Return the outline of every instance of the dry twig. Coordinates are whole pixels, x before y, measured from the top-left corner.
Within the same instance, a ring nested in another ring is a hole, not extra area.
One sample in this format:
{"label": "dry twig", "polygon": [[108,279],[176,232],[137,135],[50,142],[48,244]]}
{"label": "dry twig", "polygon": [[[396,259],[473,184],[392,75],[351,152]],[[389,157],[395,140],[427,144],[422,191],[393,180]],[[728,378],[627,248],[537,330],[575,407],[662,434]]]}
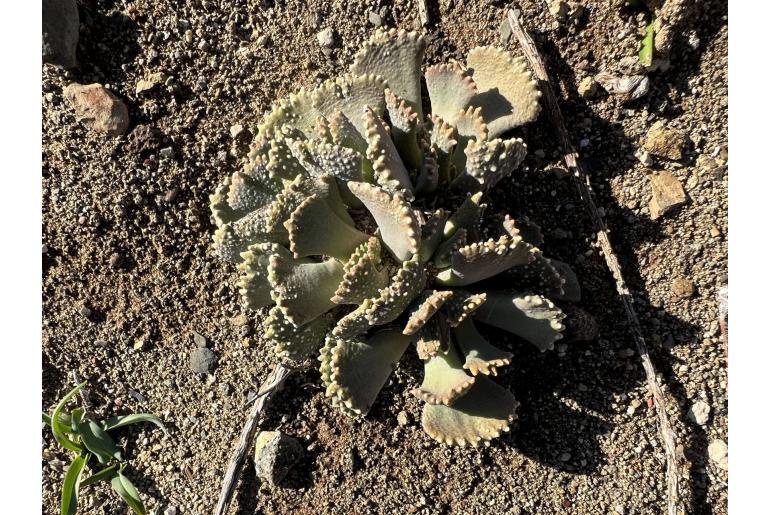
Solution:
{"label": "dry twig", "polygon": [[599,212],[593,199],[589,176],[581,167],[577,159],[578,155],[570,141],[563,116],[561,112],[542,60],[533,41],[521,24],[518,11],[508,10],[508,21],[513,33],[520,45],[540,84],[546,108],[558,133],[565,163],[578,189],[584,204],[596,228],[598,242],[604,255],[606,263],[614,278],[617,290],[625,311],[633,337],[645,371],[648,387],[653,396],[659,423],[659,429],[664,446],[667,463],[668,511],[669,515],[677,515],[684,512],[680,507],[679,486],[680,479],[679,462],[676,447],[676,437],[667,415],[665,398],[657,379],[655,370],[642,334],[641,326],[633,304],[633,298],[623,278],[620,265],[611,245],[606,224]]}
{"label": "dry twig", "polygon": [[256,398],[255,403],[244,426],[235,452],[232,457],[223,481],[222,488],[217,506],[214,512],[215,515],[225,515],[229,509],[242,468],[248,455],[258,428],[257,422],[268,399],[274,394],[281,389],[285,380],[292,370],[279,363],[264,381]]}
{"label": "dry twig", "polygon": [[420,21],[422,26],[426,26],[430,21],[429,13],[427,5],[427,0],[417,0],[418,12]]}

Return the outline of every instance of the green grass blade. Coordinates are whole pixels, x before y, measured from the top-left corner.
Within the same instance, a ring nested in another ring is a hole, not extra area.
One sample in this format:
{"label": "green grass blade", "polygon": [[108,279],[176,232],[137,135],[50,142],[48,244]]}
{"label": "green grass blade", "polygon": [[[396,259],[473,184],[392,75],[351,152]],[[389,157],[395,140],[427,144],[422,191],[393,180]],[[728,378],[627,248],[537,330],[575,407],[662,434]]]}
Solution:
{"label": "green grass blade", "polygon": [[71,464],[66,472],[62,488],[61,501],[61,515],[75,515],[77,508],[78,496],[81,477],[89,456],[82,454],[76,457]]}
{"label": "green grass blade", "polygon": [[93,484],[102,480],[110,479],[114,478],[117,474],[117,465],[113,465],[111,466],[91,475],[89,478],[83,479],[80,483],[80,487],[87,486]]}
{"label": "green grass blade", "polygon": [[86,420],[78,424],[78,431],[84,444],[88,450],[95,454],[101,464],[107,464],[113,459],[122,460],[120,451],[112,439],[98,423],[90,420]]}
{"label": "green grass blade", "polygon": [[106,432],[107,431],[133,424],[143,422],[150,422],[162,429],[165,434],[168,434],[167,429],[159,418],[151,414],[143,413],[138,414],[131,414],[112,417],[102,422],[102,426]]}
{"label": "green grass blade", "polygon": [[654,17],[645,28],[645,35],[641,43],[641,47],[638,55],[640,62],[646,66],[650,66],[652,64],[654,51]]}
{"label": "green grass blade", "polygon": [[52,431],[57,441],[64,447],[75,452],[79,453],[83,448],[65,436],[66,429],[61,418],[62,412],[67,403],[87,384],[83,382],[70,391],[59,403],[54,410],[50,418]]}
{"label": "green grass blade", "polygon": [[142,503],[138,492],[130,480],[119,471],[116,476],[112,478],[111,483],[112,487],[126,502],[133,511],[138,515],[146,515],[145,509]]}

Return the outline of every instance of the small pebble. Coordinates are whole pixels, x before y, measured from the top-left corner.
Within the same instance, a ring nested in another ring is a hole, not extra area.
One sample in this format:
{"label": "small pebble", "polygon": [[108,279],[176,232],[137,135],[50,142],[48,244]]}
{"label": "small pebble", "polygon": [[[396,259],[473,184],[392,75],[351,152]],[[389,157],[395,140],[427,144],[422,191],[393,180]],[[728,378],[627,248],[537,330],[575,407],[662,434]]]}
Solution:
{"label": "small pebble", "polygon": [[595,79],[591,76],[586,76],[588,77],[583,78],[578,85],[578,94],[583,97],[587,99],[594,98],[597,94],[599,90],[599,86]]}
{"label": "small pebble", "polygon": [[317,40],[322,47],[331,48],[334,44],[334,32],[332,28],[326,28],[318,32],[316,36]]}
{"label": "small pebble", "polygon": [[239,124],[235,124],[237,125],[232,125],[229,130],[231,137],[231,138],[235,139],[236,138],[242,133],[244,129],[243,125]]}
{"label": "small pebble", "polygon": [[67,86],[63,92],[64,96],[74,108],[76,118],[86,126],[95,131],[104,133],[111,136],[117,136],[125,133],[129,124],[129,116],[127,107],[119,98],[102,85],[97,83],[86,85],[74,83]]}
{"label": "small pebble", "polygon": [[216,355],[210,349],[198,347],[192,350],[190,354],[190,366],[193,371],[198,374],[210,374],[215,368],[217,361]]}
{"label": "small pebble", "polygon": [[710,230],[710,234],[712,238],[718,238],[721,234],[721,232],[717,226],[712,226]]}
{"label": "small pebble", "polygon": [[397,416],[397,421],[400,426],[405,426],[409,424],[409,414],[404,411],[400,411]]}
{"label": "small pebble", "polygon": [[257,435],[254,447],[254,458],[257,477],[274,486],[281,481],[301,458],[304,453],[300,442],[296,439],[279,431],[262,431]]}
{"label": "small pebble", "polygon": [[720,468],[724,470],[728,470],[728,457],[727,459],[728,449],[727,445],[722,439],[717,439],[709,444],[708,451],[709,459],[713,462]]}
{"label": "small pebble", "polygon": [[112,253],[109,260],[109,264],[111,268],[118,268],[122,263],[123,259],[121,254],[117,253]]}
{"label": "small pebble", "polygon": [[681,298],[688,298],[694,295],[695,290],[695,286],[693,282],[686,278],[680,277],[673,280],[671,287],[671,291],[676,297]]}
{"label": "small pebble", "polygon": [[206,348],[208,344],[208,341],[206,337],[195,331],[193,331],[192,336],[193,334],[193,339],[196,346],[196,347],[201,348]]}
{"label": "small pebble", "polygon": [[373,11],[369,11],[368,14],[368,19],[369,23],[375,27],[379,27],[382,26],[382,18],[380,15]]}
{"label": "small pebble", "polygon": [[664,121],[661,120],[652,125],[648,132],[643,146],[645,150],[654,155],[662,157],[671,160],[678,160],[682,158],[686,149],[689,140],[685,132],[678,129],[668,127]]}
{"label": "small pebble", "polygon": [[688,411],[687,416],[692,420],[698,424],[702,426],[708,422],[711,409],[708,403],[703,400],[697,400]]}

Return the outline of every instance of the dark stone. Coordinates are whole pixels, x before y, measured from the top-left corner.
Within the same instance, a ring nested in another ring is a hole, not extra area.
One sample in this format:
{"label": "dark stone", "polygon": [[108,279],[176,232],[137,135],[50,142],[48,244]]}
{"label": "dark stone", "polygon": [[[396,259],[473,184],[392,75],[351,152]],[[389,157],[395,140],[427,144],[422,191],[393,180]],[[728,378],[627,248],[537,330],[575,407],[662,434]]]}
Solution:
{"label": "dark stone", "polygon": [[190,364],[191,368],[195,373],[202,374],[209,374],[213,372],[217,362],[217,357],[210,349],[198,347],[192,350],[190,356]]}
{"label": "dark stone", "polygon": [[73,68],[77,63],[76,52],[79,35],[79,15],[75,0],[43,0],[42,5],[42,61],[46,63],[66,68]]}

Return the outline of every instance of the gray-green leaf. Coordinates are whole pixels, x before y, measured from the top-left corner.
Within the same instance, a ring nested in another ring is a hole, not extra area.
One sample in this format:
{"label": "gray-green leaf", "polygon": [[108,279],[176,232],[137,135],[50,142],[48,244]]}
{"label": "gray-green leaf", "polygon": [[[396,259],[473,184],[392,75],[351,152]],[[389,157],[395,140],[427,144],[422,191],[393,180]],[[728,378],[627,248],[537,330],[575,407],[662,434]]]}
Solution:
{"label": "gray-green leaf", "polygon": [[122,460],[121,455],[119,450],[112,439],[100,425],[90,420],[86,420],[78,424],[78,430],[87,449],[96,455],[101,464],[106,464],[110,462],[112,458]]}
{"label": "gray-green leaf", "polygon": [[73,461],[66,472],[62,488],[61,501],[61,515],[75,515],[77,509],[78,495],[81,477],[88,459],[88,455],[78,455]]}
{"label": "gray-green leaf", "polygon": [[167,429],[159,418],[151,414],[143,413],[138,414],[131,414],[112,417],[102,422],[102,428],[106,431],[133,424],[143,422],[150,422],[162,429],[165,434],[168,434]]}
{"label": "gray-green leaf", "polygon": [[133,511],[138,515],[145,515],[145,509],[142,503],[138,492],[129,479],[120,472],[118,472],[116,476],[112,478],[111,483],[112,487],[126,502]]}

